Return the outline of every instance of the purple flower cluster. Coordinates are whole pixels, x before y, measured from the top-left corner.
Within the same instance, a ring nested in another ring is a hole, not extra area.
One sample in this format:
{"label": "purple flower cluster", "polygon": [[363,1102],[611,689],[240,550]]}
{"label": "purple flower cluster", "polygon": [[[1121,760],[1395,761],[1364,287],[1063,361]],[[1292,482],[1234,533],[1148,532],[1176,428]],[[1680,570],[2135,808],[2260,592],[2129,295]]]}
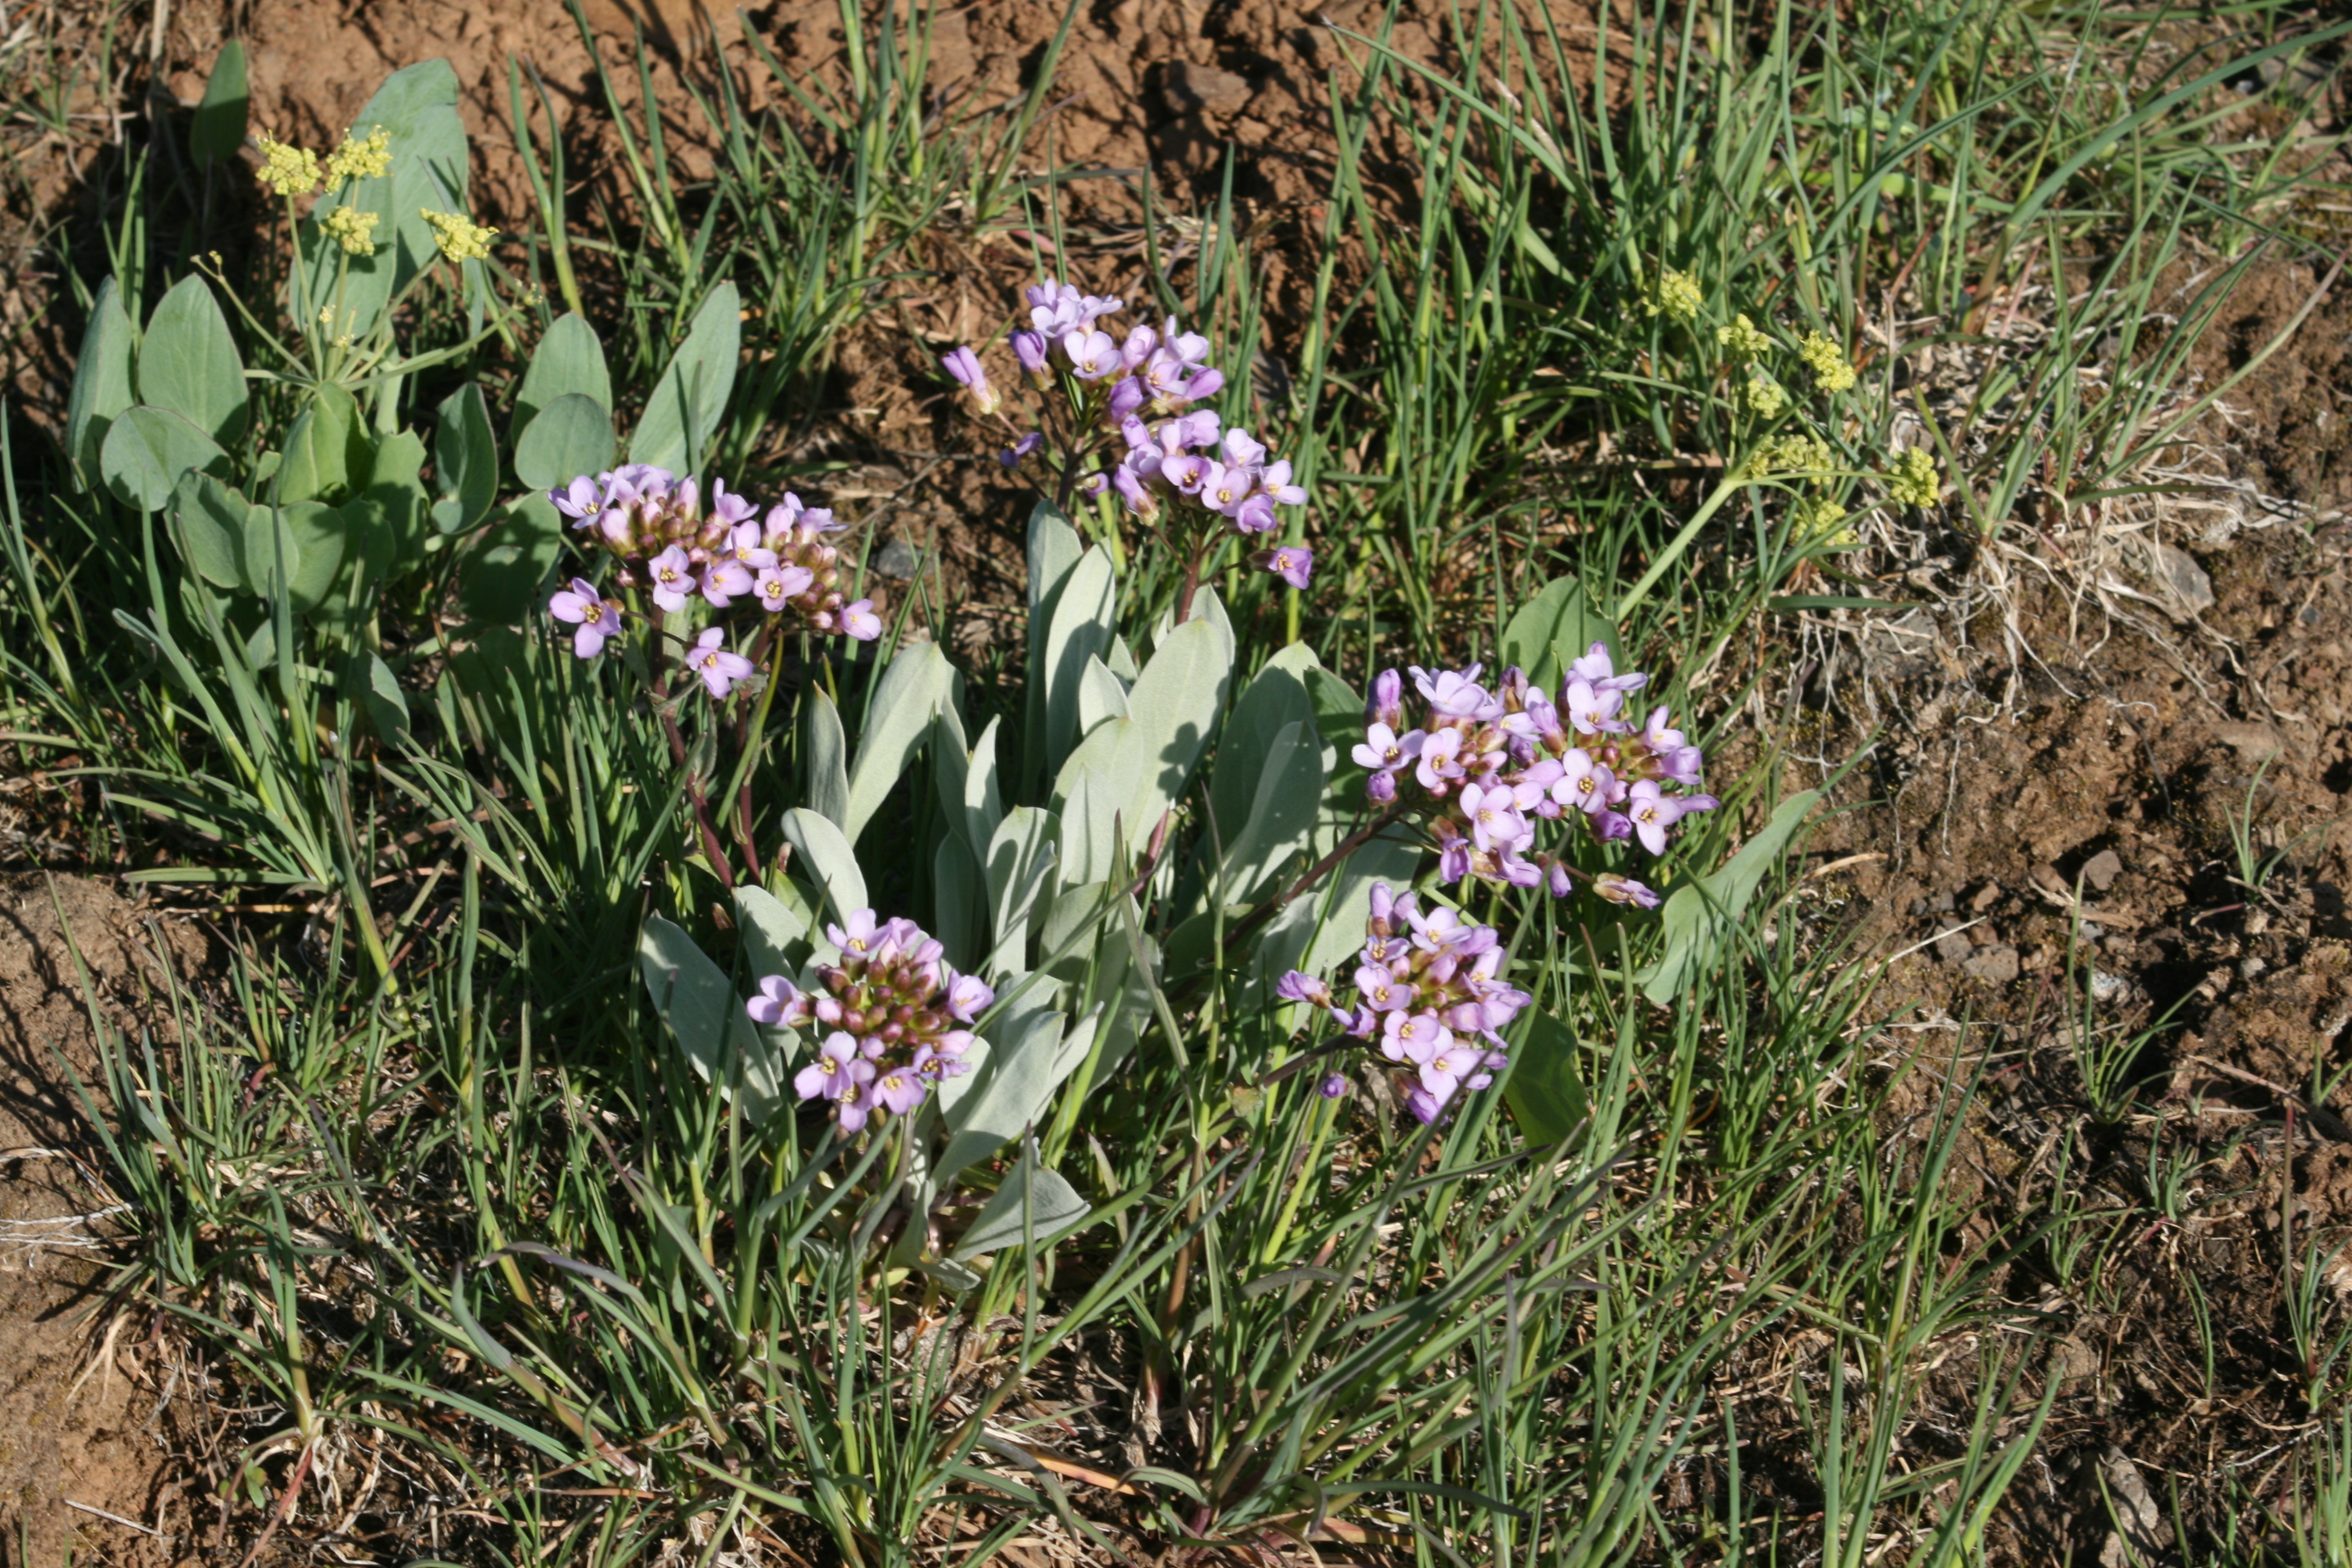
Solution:
{"label": "purple flower cluster", "polygon": [[[1216,413],[1192,407],[1226,384],[1224,374],[1207,363],[1210,342],[1169,317],[1160,329],[1139,322],[1116,337],[1102,323],[1124,306],[1121,298],[1087,295],[1070,284],[1051,280],[1025,290],[1031,325],[1009,334],[1014,356],[1032,384],[1042,391],[1067,377],[1074,448],[1110,442],[1112,457],[1080,482],[1090,498],[1116,492],[1129,512],[1149,523],[1173,510],[1215,522],[1245,539],[1274,532],[1282,524],[1276,507],[1303,505],[1307,498],[1286,458],[1269,461],[1267,448],[1242,428],[1223,429]],[[961,346],[941,358],[942,366],[983,416],[995,414],[1005,402],[972,349]],[[1300,588],[1309,582],[1314,552],[1303,544],[1255,551],[1250,563]],[[1012,467],[1042,448],[1042,432],[1020,435],[1001,459]],[[1071,452],[1073,472],[1095,460],[1091,449]]]}
{"label": "purple flower cluster", "polygon": [[[1393,804],[1403,787],[1415,786],[1433,813],[1429,826],[1440,849],[1440,880],[1449,882],[1469,876],[1567,895],[1577,875],[1555,857],[1533,853],[1537,819],[1577,818],[1601,841],[1635,838],[1653,855],[1664,853],[1671,826],[1683,816],[1717,807],[1716,797],[1698,792],[1703,756],[1657,706],[1638,731],[1625,709],[1628,696],[1648,683],[1646,673],[1616,674],[1605,643],[1596,642],[1570,666],[1557,702],[1516,668],[1507,669],[1493,691],[1478,684],[1479,664],[1464,670],[1410,670],[1424,709],[1418,725],[1407,729],[1402,678],[1392,669],[1378,676],[1368,708],[1366,741],[1353,749],[1353,758],[1369,771],[1368,794],[1375,804]],[[1594,890],[1610,900],[1654,908],[1658,895],[1630,878],[1591,878]]]}
{"label": "purple flower cluster", "polygon": [[[682,610],[697,596],[717,610],[748,597],[771,615],[789,611],[805,629],[873,641],[883,629],[869,600],[845,601],[839,552],[825,538],[842,528],[828,510],[806,508],[793,493],[765,511],[715,480],[706,508],[698,480],[647,465],[626,465],[610,472],[578,477],[549,496],[555,509],[621,563],[616,586],[646,589],[656,606],[666,613]],[[604,597],[584,579],[576,579],[550,601],[551,615],[580,628],[573,640],[580,658],[594,657],[621,628],[622,601]],[[711,678],[721,663],[698,644],[698,671],[719,696],[726,689]]]}
{"label": "purple flower cluster", "polygon": [[800,1028],[815,1022],[828,1028],[815,1059],[795,1076],[794,1086],[802,1100],[833,1100],[844,1131],[859,1131],[877,1110],[902,1115],[919,1106],[933,1083],[971,1071],[964,1057],[974,1037],[967,1026],[995,1001],[992,989],[975,976],[960,974],[942,961],[943,947],[908,920],[898,917],[877,924],[873,910],[851,913],[845,926],[827,924],[826,934],[842,954],[839,964],[818,967],[822,991],[803,992],[782,974],[764,977],[745,1010],[761,1024]]}
{"label": "purple flower cluster", "polygon": [[1407,1107],[1423,1124],[1433,1121],[1458,1089],[1487,1088],[1493,1072],[1507,1063],[1499,1033],[1531,999],[1496,976],[1504,954],[1495,928],[1467,922],[1453,910],[1441,907],[1423,916],[1411,893],[1394,896],[1385,882],[1373,885],[1368,937],[1353,977],[1358,1001],[1352,1011],[1339,1005],[1324,982],[1293,970],[1276,986],[1277,997],[1326,1008],[1344,1031],[1360,1039],[1376,1042],[1384,1058],[1413,1070],[1398,1087]]}

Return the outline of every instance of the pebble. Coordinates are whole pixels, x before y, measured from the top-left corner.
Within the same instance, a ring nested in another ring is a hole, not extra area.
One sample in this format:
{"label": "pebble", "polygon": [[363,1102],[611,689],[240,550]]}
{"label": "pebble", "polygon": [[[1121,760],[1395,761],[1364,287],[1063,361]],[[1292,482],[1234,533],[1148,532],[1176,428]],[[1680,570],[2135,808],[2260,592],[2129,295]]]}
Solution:
{"label": "pebble", "polygon": [[1963,972],[1975,979],[1996,984],[2004,984],[2016,979],[2020,972],[2019,957],[2015,948],[2004,945],[1984,949],[1962,963]]}
{"label": "pebble", "polygon": [[2210,577],[2195,560],[2186,552],[2170,545],[2158,543],[2154,547],[2159,584],[2168,589],[2179,606],[2190,615],[2200,614],[2217,603]]}
{"label": "pebble", "polygon": [[2123,862],[2112,848],[2103,850],[2084,864],[2082,873],[2094,889],[2102,893],[2108,891],[2124,869]]}
{"label": "pebble", "polygon": [[1961,963],[1970,958],[1975,949],[1966,931],[1961,930],[1947,930],[1935,940],[1935,949],[1939,958],[1948,963]]}

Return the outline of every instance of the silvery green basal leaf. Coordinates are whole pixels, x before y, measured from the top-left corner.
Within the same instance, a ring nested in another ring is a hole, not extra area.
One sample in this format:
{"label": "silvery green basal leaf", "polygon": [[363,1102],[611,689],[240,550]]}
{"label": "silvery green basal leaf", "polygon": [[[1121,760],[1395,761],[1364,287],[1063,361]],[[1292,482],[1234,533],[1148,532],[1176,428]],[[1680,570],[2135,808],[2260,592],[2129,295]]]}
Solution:
{"label": "silvery green basal leaf", "polygon": [[[572,395],[586,397],[607,415],[608,427],[613,401],[609,372],[603,346],[593,327],[579,315],[567,313],[554,320],[536,348],[516,395],[512,428],[517,447],[537,416],[562,397]],[[573,473],[595,471],[592,468],[573,469]]]}
{"label": "silvery green basal leaf", "polygon": [[432,509],[432,519],[443,533],[455,533],[477,525],[487,513],[498,495],[499,470],[499,454],[485,399],[479,386],[470,381],[439,405],[434,447],[438,497]]}
{"label": "silvery green basal leaf", "polygon": [[242,563],[244,535],[248,504],[243,495],[214,477],[190,470],[183,474],[172,498],[172,510],[191,567],[208,582],[224,588],[240,589],[247,580]]}
{"label": "silvery green basal leaf", "polygon": [[1511,1064],[1505,1086],[1505,1098],[1528,1141],[1540,1146],[1557,1145],[1585,1120],[1590,1105],[1577,1063],[1575,1036],[1565,1022],[1530,1009],[1523,1016],[1525,1021],[1510,1050]]}
{"label": "silvery green basal leaf", "polygon": [[1178,798],[1208,742],[1225,700],[1233,668],[1234,647],[1228,627],[1205,616],[1171,631],[1146,665],[1128,698],[1129,716],[1098,725],[1071,753],[1056,781],[1056,800],[1065,799],[1082,773],[1099,774],[1088,795],[1090,812],[1120,821],[1129,855],[1142,852]]}
{"label": "silvery green basal leaf", "polygon": [[628,447],[629,460],[686,473],[710,461],[709,445],[734,386],[740,347],[740,298],[733,282],[723,282],[712,289],[698,309],[688,334],[654,388]]}
{"label": "silvery green basal leaf", "polygon": [[1222,869],[1224,896],[1231,901],[1253,902],[1272,890],[1267,885],[1277,870],[1302,871],[1324,802],[1325,780],[1322,741],[1309,721],[1294,721],[1283,727],[1268,748],[1256,795],[1238,834],[1219,825],[1229,836]]}
{"label": "silvery green basal leaf", "polygon": [[855,837],[847,829],[849,787],[846,764],[846,742],[836,704],[823,689],[812,686],[805,693],[802,721],[804,784],[809,808],[844,830],[845,841]]}
{"label": "silvery green basal leaf", "polygon": [[1097,546],[1087,549],[1071,570],[1055,596],[1044,648],[1045,709],[1045,755],[1047,771],[1058,771],[1080,736],[1080,690],[1087,665],[1108,651],[1113,637],[1116,581],[1107,551]]}
{"label": "silvery green basal leaf", "polygon": [[1618,650],[1614,628],[1588,608],[1580,583],[1573,576],[1562,576],[1549,583],[1513,615],[1503,633],[1499,651],[1502,665],[1520,667],[1537,686],[1556,686],[1570,659],[1581,656],[1595,639],[1606,643],[1614,658]]}
{"label": "silvery green basal leaf", "polygon": [[803,864],[814,874],[832,905],[831,917],[837,921],[856,910],[871,908],[863,873],[848,841],[833,821],[808,808],[799,806],[784,813],[781,827]]}
{"label": "silvery green basal leaf", "polygon": [[842,826],[853,844],[908,770],[934,719],[949,703],[957,674],[935,642],[921,641],[904,646],[885,671],[869,704],[854,765],[847,781]]}
{"label": "silvery green basal leaf", "polygon": [[[1030,694],[1045,693],[1048,688],[1047,672],[1051,668],[1049,639],[1051,625],[1063,587],[1085,552],[1082,540],[1062,511],[1049,500],[1040,500],[1031,510],[1026,544],[1028,616],[1027,619],[1026,684]],[[1014,795],[1027,795],[1032,785],[1052,778],[1060,760],[1047,761],[1048,704],[1032,698],[1025,709]]]}
{"label": "silvery green basal leaf", "polygon": [[1003,1144],[1034,1129],[1044,1116],[1055,1091],[1086,1056],[1100,1021],[1100,1008],[1065,1034],[1065,1015],[1050,1010],[1024,1015],[1016,1025],[1009,1022],[1010,1013],[989,1031],[994,1036],[988,1061],[973,1077],[973,1087],[945,1117],[951,1135],[935,1168],[935,1179],[943,1186],[969,1165],[993,1153]]}
{"label": "silvery green basal leaf", "polygon": [[470,620],[492,625],[517,626],[541,608],[542,589],[562,543],[562,521],[544,494],[531,491],[511,501],[469,550],[460,568],[460,607]]}
{"label": "silvery green basal leaf", "polygon": [[201,98],[192,116],[188,132],[188,149],[191,160],[200,167],[226,163],[234,159],[247,134],[249,107],[248,78],[243,41],[233,38],[222,45]]}
{"label": "silvery green basal leaf", "polygon": [[950,1263],[963,1264],[992,1252],[1027,1244],[1042,1244],[1074,1230],[1090,1211],[1090,1206],[1060,1174],[1038,1165],[1033,1147],[1005,1179],[961,1237],[950,1258]]}
{"label": "silvery green basal leaf", "polygon": [[598,473],[610,468],[616,449],[610,415],[602,404],[584,394],[569,393],[557,397],[525,427],[516,442],[514,462],[516,475],[526,487],[549,490],[566,484],[576,475]]}
{"label": "silvery green basal leaf", "polygon": [[373,449],[362,435],[356,403],[345,389],[330,384],[318,388],[287,432],[277,482],[277,497],[280,502],[340,499],[350,487],[354,468],[363,474],[373,460]]}
{"label": "silvery green basal leaf", "polygon": [[994,946],[984,971],[993,975],[1015,976],[1028,973],[1029,920],[1055,865],[1059,824],[1055,813],[1024,805],[1009,810],[992,837],[986,850],[987,884]]}

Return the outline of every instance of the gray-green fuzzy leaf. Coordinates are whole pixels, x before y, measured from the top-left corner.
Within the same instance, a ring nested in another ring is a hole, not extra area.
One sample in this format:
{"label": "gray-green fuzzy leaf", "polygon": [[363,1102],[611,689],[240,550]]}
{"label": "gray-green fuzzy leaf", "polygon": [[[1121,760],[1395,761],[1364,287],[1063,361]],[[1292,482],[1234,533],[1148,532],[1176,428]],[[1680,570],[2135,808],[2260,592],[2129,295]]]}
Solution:
{"label": "gray-green fuzzy leaf", "polygon": [[855,763],[847,780],[845,814],[841,820],[845,835],[854,842],[903,775],[938,714],[949,700],[956,673],[936,643],[922,641],[903,646],[884,673],[870,702]]}
{"label": "gray-green fuzzy leaf", "polygon": [[192,160],[199,165],[226,163],[234,158],[244,141],[247,128],[249,96],[246,55],[242,40],[231,38],[221,47],[199,103],[192,115],[187,142]]}
{"label": "gray-green fuzzy leaf", "polygon": [[[288,303],[310,315],[330,302],[338,312],[335,331],[362,341],[373,332],[394,297],[437,258],[435,232],[423,212],[467,213],[469,158],[467,135],[457,108],[460,83],[448,61],[436,58],[404,68],[388,77],[351,123],[362,138],[380,126],[389,136],[390,163],[387,175],[349,182],[317,203],[300,226],[301,293]],[[319,226],[329,213],[345,206],[379,215],[373,256],[350,258]]]}
{"label": "gray-green fuzzy leaf", "polygon": [[236,589],[245,586],[246,577],[242,563],[244,531],[249,504],[242,494],[211,476],[191,470],[182,475],[172,498],[172,507],[190,566],[207,581],[222,588]]}
{"label": "gray-green fuzzy leaf", "polygon": [[837,707],[824,689],[813,686],[807,689],[802,721],[808,806],[844,831],[844,837],[854,841],[854,835],[848,828],[849,784],[846,763],[846,741]]}
{"label": "gray-green fuzzy leaf", "polygon": [[833,907],[832,917],[838,921],[856,910],[871,907],[864,877],[848,841],[831,820],[806,807],[787,810],[782,820],[782,829],[798,856],[821,882]]}

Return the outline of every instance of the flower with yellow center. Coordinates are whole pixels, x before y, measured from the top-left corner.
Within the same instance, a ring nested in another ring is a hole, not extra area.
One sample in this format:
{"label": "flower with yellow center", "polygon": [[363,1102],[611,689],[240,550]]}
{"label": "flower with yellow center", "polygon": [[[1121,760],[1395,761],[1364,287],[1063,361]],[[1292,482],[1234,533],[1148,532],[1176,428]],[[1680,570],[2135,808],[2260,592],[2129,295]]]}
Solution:
{"label": "flower with yellow center", "polygon": [[1912,447],[1898,454],[1895,469],[1884,479],[1889,497],[1898,504],[1923,508],[1933,505],[1940,496],[1940,482],[1933,456],[1925,447]]}
{"label": "flower with yellow center", "polygon": [[347,180],[383,177],[390,169],[389,135],[382,127],[377,127],[364,140],[348,134],[341,145],[326,161],[326,191],[331,195]]}
{"label": "flower with yellow center", "polygon": [[320,221],[320,228],[340,245],[346,253],[354,256],[373,256],[375,247],[373,234],[381,220],[380,215],[361,209],[342,205],[328,213]]}
{"label": "flower with yellow center", "polygon": [[495,228],[478,226],[467,215],[436,213],[429,209],[420,209],[421,214],[435,229],[436,245],[442,255],[452,262],[488,258],[490,253],[488,242],[499,231]]}
{"label": "flower with yellow center", "polygon": [[308,150],[275,141],[267,132],[257,132],[257,141],[264,155],[264,163],[258,174],[259,182],[280,197],[289,197],[315,191],[321,182],[319,158]]}
{"label": "flower with yellow center", "polygon": [[1808,332],[1799,350],[1800,357],[1812,373],[1817,389],[1824,393],[1840,393],[1853,387],[1858,376],[1842,349],[1833,340],[1818,331]]}
{"label": "flower with yellow center", "polygon": [[1756,327],[1748,316],[1743,313],[1736,316],[1734,322],[1717,329],[1717,342],[1733,359],[1743,363],[1759,359],[1771,348],[1771,340],[1765,332]]}
{"label": "flower with yellow center", "polygon": [[1663,314],[1678,321],[1687,321],[1696,318],[1704,303],[1704,293],[1696,279],[1691,274],[1665,267],[1645,299],[1644,307],[1647,314],[1654,317]]}
{"label": "flower with yellow center", "polygon": [[1779,383],[1759,372],[1751,374],[1743,390],[1742,399],[1748,411],[1759,418],[1769,421],[1777,418],[1788,406],[1788,395]]}

